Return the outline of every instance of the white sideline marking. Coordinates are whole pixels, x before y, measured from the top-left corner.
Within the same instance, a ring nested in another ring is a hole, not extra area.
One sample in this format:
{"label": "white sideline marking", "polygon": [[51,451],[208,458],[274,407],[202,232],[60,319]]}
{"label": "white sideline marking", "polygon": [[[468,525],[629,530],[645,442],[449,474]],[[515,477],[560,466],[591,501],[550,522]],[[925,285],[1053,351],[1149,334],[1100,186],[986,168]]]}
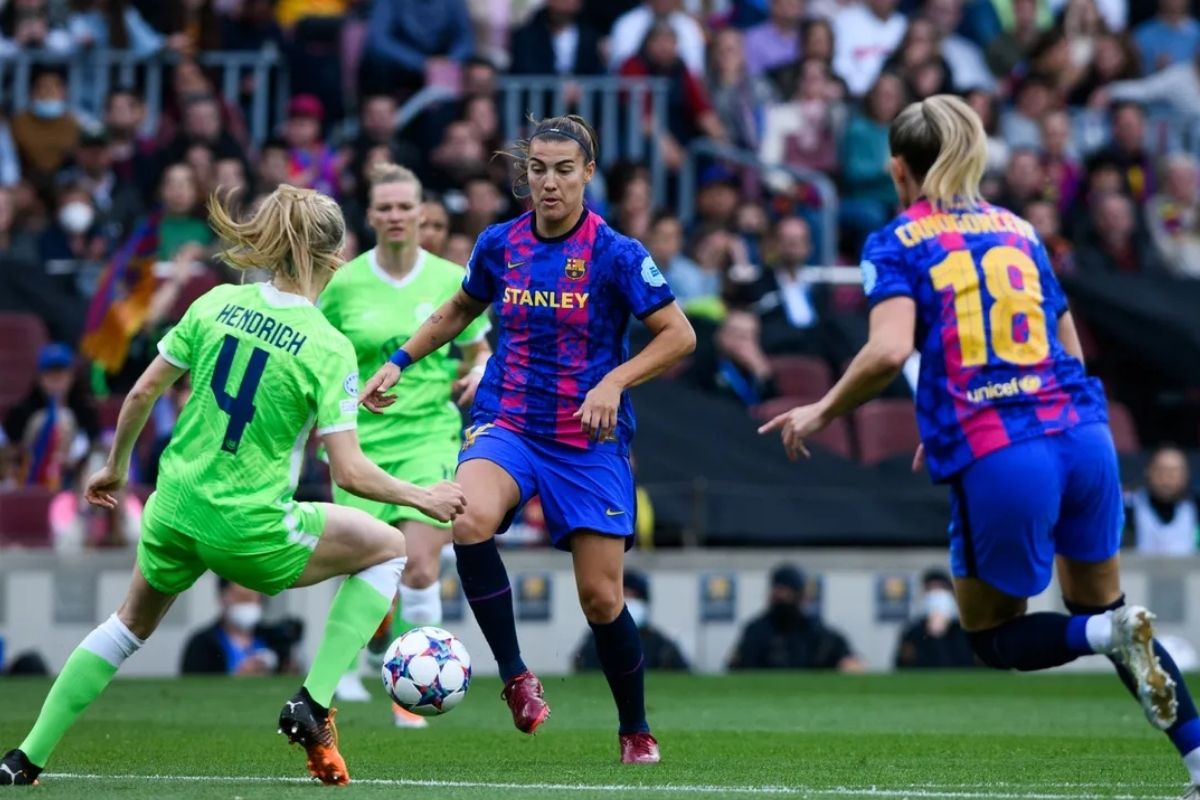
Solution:
{"label": "white sideline marking", "polygon": [[[422,788],[465,788],[557,792],[588,792],[606,794],[628,792],[667,794],[760,794],[805,797],[835,797],[916,798],[958,800],[1095,800],[1095,793],[1076,794],[1017,791],[986,791],[983,787],[996,784],[960,785],[940,789],[938,784],[921,784],[894,788],[871,786],[859,787],[751,786],[671,784],[654,785],[531,783],[368,778],[352,780],[350,784]],[[199,783],[309,784],[313,779],[294,777],[237,776],[203,776],[60,773],[47,772],[42,775],[50,784],[55,780],[126,780]],[[1165,795],[1112,795],[1108,800],[1177,800],[1178,794]],[[1104,784],[1108,788],[1148,788],[1175,784]],[[1056,783],[1051,785],[1065,789],[1078,789],[1101,786],[1097,784]]]}

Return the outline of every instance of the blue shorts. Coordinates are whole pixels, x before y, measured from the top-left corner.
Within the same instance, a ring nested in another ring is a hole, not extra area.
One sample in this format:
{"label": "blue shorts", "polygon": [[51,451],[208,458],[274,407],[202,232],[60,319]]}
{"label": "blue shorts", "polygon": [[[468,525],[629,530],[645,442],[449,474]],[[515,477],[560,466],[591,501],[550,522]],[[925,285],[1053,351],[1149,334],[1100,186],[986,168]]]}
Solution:
{"label": "blue shorts", "polygon": [[504,520],[498,533],[504,533],[524,504],[536,494],[540,497],[545,521],[553,546],[569,552],[571,535],[579,530],[626,538],[626,549],[633,547],[636,516],[634,480],[629,458],[621,453],[617,442],[601,443],[587,451],[538,437],[519,434],[494,425],[469,428],[459,458],[459,465],[474,459],[482,459],[496,464],[512,477],[521,493],[518,505]]}
{"label": "blue shorts", "polygon": [[1115,556],[1119,550],[1124,520],[1124,509],[1116,454],[1108,426],[1098,422],[1067,430],[1060,434],[1021,441],[989,454],[967,467],[952,483],[950,558],[954,576],[977,578],[1012,597],[1033,597],[1044,591],[1050,583],[1055,554],[1080,562],[1100,562]]}

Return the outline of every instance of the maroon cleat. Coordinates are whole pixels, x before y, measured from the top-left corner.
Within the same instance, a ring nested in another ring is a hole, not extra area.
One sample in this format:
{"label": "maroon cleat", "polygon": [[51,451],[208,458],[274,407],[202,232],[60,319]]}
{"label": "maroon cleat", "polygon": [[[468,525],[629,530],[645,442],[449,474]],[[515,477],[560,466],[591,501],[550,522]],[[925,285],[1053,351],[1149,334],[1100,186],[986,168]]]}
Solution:
{"label": "maroon cleat", "polygon": [[637,733],[620,735],[621,762],[625,764],[657,764],[661,761],[658,743],[654,736],[648,732],[639,732]]}
{"label": "maroon cleat", "polygon": [[543,688],[541,683],[531,671],[525,671],[511,678],[506,684],[501,696],[507,703],[512,713],[515,726],[525,734],[533,734],[536,730],[550,715],[550,710],[543,698]]}

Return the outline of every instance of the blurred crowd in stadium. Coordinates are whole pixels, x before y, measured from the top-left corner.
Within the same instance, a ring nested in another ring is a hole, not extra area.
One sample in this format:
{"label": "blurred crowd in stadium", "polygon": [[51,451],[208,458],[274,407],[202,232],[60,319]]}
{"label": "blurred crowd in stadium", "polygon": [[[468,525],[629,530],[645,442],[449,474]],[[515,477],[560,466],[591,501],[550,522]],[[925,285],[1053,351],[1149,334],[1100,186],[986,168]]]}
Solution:
{"label": "blurred crowd in stadium", "polygon": [[[121,396],[153,356],[157,340],[198,294],[231,277],[210,259],[216,242],[203,217],[209,194],[236,189],[245,208],[283,182],[316,188],[340,199],[350,227],[347,258],[373,245],[365,219],[365,172],[386,159],[414,168],[427,190],[422,246],[462,264],[483,228],[523,210],[508,191],[508,165],[490,156],[504,144],[504,75],[558,76],[568,105],[581,97],[575,80],[602,75],[663,78],[666,107],[621,108],[622,121],[647,132],[672,181],[690,169],[695,196],[674,181],[664,192],[644,162],[624,157],[610,164],[589,198],[613,226],[645,243],[702,335],[696,357],[674,378],[734,397],[758,415],[821,394],[864,339],[865,309],[859,287],[813,277],[824,237],[834,236],[838,263],[854,265],[864,237],[891,218],[897,201],[888,172],[887,124],[907,102],[942,92],[962,93],[982,116],[991,137],[987,197],[1033,221],[1068,289],[1114,280],[1117,293],[1137,295],[1141,284],[1177,297],[1188,280],[1200,287],[1200,24],[1190,0],[317,0],[0,0],[0,257],[1,485],[65,490],[49,508],[55,540],[117,544],[136,535],[137,490],[108,524],[84,522],[72,486],[107,441]],[[1196,445],[1200,386],[1111,345],[1085,306],[1078,309],[1089,359],[1117,401],[1114,424],[1125,451],[1169,441]],[[108,50],[168,64],[162,86],[106,79],[70,67]],[[146,434],[135,483],[152,486],[156,461],[189,390],[181,385],[160,406]],[[248,72],[223,82],[207,56],[244,51],[277,52],[288,81],[261,81]],[[820,225],[818,193],[796,174],[745,168],[752,161],[825,173],[838,187],[836,231]],[[1185,460],[1182,480],[1135,522],[1178,520],[1172,504],[1191,500]],[[250,123],[256,94],[286,111],[261,138]],[[687,157],[699,140],[712,140],[749,158]],[[447,91],[411,118],[400,111],[415,94],[433,86]],[[843,434],[831,449],[868,458],[870,442]],[[898,383],[889,394],[908,417],[909,387]],[[320,493],[320,470],[308,477]]]}

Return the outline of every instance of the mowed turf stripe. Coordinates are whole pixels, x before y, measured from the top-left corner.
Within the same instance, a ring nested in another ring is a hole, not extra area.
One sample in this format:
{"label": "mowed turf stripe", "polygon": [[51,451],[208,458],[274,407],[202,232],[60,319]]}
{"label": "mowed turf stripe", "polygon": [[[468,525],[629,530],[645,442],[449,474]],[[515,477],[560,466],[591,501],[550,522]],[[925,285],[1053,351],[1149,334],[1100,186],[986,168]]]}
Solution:
{"label": "mowed turf stripe", "polygon": [[[987,791],[982,784],[977,787],[962,785],[952,788],[938,789],[936,784],[928,786],[916,785],[895,788],[875,786],[854,787],[844,786],[827,787],[751,786],[670,784],[655,785],[637,784],[573,784],[366,778],[352,780],[352,784],[420,788],[446,788],[560,792],[582,792],[606,794],[634,792],[664,794],[760,794],[805,797],[834,797],[925,798],[930,800],[1094,800],[1097,796],[1093,791],[1085,794],[1016,791]],[[113,781],[122,780],[201,783],[308,784],[312,779],[292,777],[240,776],[205,776],[61,773],[44,773],[47,784],[57,780],[80,780]],[[1165,795],[1109,795],[1106,800],[1177,800],[1178,794]],[[1054,784],[1064,789],[1075,788],[1070,784]],[[1077,784],[1081,789],[1094,784]]]}

